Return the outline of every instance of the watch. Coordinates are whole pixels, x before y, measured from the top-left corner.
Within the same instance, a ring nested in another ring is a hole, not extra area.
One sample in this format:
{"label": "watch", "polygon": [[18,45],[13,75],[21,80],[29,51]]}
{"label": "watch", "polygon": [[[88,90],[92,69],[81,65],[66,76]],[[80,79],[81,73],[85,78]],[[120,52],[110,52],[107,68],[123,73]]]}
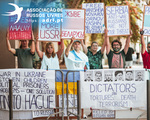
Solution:
{"label": "watch", "polygon": [[143,35],[144,33],[143,29],[141,32],[140,30],[140,34]]}

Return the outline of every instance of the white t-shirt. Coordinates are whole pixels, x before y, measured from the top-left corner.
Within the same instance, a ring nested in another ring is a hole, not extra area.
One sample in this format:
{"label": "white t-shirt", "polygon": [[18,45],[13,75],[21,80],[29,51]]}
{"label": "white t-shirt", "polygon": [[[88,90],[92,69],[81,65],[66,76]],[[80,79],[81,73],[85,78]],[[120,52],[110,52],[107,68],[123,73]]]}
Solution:
{"label": "white t-shirt", "polygon": [[53,59],[52,55],[49,59],[45,54],[44,52],[43,54],[43,58],[41,64],[41,69],[47,70],[47,66],[49,70],[50,69],[60,69],[59,65],[59,61],[57,55],[57,53]]}

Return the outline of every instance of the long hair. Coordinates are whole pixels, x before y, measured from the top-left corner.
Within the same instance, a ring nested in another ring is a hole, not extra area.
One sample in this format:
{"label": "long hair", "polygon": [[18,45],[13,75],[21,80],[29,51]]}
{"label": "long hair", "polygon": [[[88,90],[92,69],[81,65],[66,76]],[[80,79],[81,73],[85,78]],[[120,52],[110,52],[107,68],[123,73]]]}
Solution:
{"label": "long hair", "polygon": [[[50,42],[46,44],[45,55],[49,58],[52,56],[54,58],[56,54],[55,52],[54,45],[52,42]],[[52,46],[53,50],[54,49],[52,53],[52,55],[49,55],[48,51],[47,53],[47,48],[50,46]]]}

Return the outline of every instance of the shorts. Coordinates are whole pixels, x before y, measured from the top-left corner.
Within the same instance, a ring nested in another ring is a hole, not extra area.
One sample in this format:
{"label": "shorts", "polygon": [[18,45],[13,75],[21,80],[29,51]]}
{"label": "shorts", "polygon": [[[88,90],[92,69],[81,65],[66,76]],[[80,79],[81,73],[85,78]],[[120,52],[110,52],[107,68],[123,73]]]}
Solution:
{"label": "shorts", "polygon": [[133,61],[126,61],[126,65],[124,66],[128,67],[132,67],[133,63]]}

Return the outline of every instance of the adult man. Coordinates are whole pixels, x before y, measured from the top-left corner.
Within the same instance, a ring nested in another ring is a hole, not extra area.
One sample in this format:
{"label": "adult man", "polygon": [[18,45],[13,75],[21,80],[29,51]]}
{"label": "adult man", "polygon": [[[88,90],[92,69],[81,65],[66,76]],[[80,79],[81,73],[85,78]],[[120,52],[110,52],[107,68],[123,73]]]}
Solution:
{"label": "adult man", "polygon": [[107,34],[108,32],[107,28],[105,31],[106,39],[107,39],[106,46],[106,51],[108,59],[109,68],[125,68],[125,56],[127,53],[129,47],[130,39],[130,35],[128,36],[127,37],[126,43],[124,49],[121,51],[120,52],[122,45],[122,43],[118,40],[114,40],[111,45],[112,45],[113,52],[110,48],[109,39],[109,38]]}
{"label": "adult man", "polygon": [[115,74],[115,81],[123,81],[123,71],[116,71]]}
{"label": "adult man", "polygon": [[112,71],[107,71],[109,72],[105,72],[105,80],[103,81],[108,82],[113,81],[113,76]]}
{"label": "adult man", "polygon": [[141,36],[141,42],[142,48],[141,46],[141,51],[143,62],[143,67],[147,69],[150,69],[150,42],[148,42],[147,46],[147,50],[146,52],[146,47],[143,34],[144,34],[144,32],[141,28],[140,32]]}
{"label": "adult man", "polygon": [[92,77],[92,73],[90,71],[86,71],[88,72],[85,72],[85,80],[83,81],[93,81]]}
{"label": "adult man", "polygon": [[95,71],[95,81],[99,82],[102,81],[102,73],[99,71]]}
{"label": "adult man", "polygon": [[133,72],[134,71],[126,71],[126,75],[125,78],[126,76],[126,81],[132,81],[134,79]]}
{"label": "adult man", "polygon": [[[67,47],[65,51],[65,61],[67,69],[74,70],[84,70],[85,66],[88,70],[89,68],[88,57],[80,50],[81,48],[81,41],[77,40],[75,40],[74,36],[72,39],[71,37],[71,41],[70,43]],[[72,45],[74,49],[75,50],[70,51],[71,47]]]}
{"label": "adult man", "polygon": [[132,68],[133,61],[132,56],[133,53],[134,55],[134,51],[133,48],[129,47],[128,52],[127,52],[125,60],[126,60],[126,68],[129,68],[127,67]]}
{"label": "adult man", "polygon": [[18,60],[18,68],[33,68],[33,56],[35,53],[35,46],[33,32],[32,35],[32,39],[31,48],[28,47],[28,45],[29,41],[27,40],[20,40],[21,44],[20,48],[16,49],[12,48],[11,47],[9,40],[9,33],[7,30],[6,42],[8,50],[15,56],[17,56]]}
{"label": "adult man", "polygon": [[143,73],[140,71],[139,70],[136,74],[136,78],[135,81],[143,81],[144,80],[143,77]]}

